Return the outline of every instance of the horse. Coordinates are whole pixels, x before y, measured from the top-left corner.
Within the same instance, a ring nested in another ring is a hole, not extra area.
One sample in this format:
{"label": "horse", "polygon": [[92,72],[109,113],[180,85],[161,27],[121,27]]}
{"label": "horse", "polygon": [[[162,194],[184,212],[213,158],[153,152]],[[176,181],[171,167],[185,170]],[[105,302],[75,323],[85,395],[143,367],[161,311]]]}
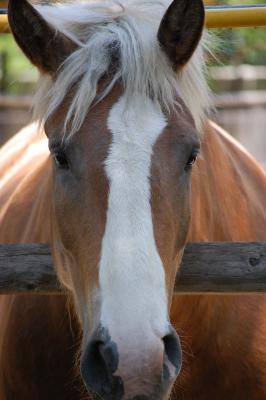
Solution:
{"label": "horse", "polygon": [[36,122],[25,128],[7,143],[0,152],[0,199],[1,243],[50,242],[57,276],[65,290],[64,295],[28,296],[10,295],[0,297],[1,326],[0,335],[0,399],[77,400],[99,396],[105,400],[163,400],[168,398],[190,400],[264,400],[266,396],[266,300],[264,296],[182,295],[174,291],[174,283],[187,241],[253,241],[266,239],[266,173],[238,143],[208,118],[209,94],[204,73],[204,7],[201,0],[174,0],[171,4],[136,0],[48,5],[32,5],[25,0],[9,0],[9,23],[15,39],[28,58],[40,70],[40,83],[34,107]]}

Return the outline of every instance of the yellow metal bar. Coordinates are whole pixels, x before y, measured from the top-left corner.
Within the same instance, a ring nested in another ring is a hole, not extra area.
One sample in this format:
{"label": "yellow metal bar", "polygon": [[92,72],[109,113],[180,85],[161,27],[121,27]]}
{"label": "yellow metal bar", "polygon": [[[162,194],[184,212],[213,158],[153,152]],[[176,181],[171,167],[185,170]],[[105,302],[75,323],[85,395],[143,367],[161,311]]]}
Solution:
{"label": "yellow metal bar", "polygon": [[0,33],[9,33],[9,28],[8,24],[7,17],[6,15],[1,15],[0,13]]}
{"label": "yellow metal bar", "polygon": [[205,19],[207,28],[226,28],[249,27],[266,27],[266,6],[240,6],[238,7],[206,7],[206,17]]}
{"label": "yellow metal bar", "polygon": [[[266,27],[266,6],[260,5],[258,6],[246,6],[230,7],[232,6],[224,7],[206,7],[206,28],[223,28],[250,27]],[[9,28],[6,14],[0,14],[0,33],[6,33],[10,32]]]}

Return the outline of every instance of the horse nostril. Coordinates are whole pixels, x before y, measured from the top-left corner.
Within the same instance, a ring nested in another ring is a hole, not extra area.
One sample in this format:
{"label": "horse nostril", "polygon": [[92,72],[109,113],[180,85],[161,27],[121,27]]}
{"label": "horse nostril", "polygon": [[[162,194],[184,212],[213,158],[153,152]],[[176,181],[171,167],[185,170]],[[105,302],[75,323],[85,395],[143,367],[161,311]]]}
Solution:
{"label": "horse nostril", "polygon": [[118,364],[118,355],[116,350],[114,347],[114,346],[107,345],[101,342],[98,345],[98,350],[101,360],[102,358],[102,363],[105,363],[105,365],[108,371],[111,373],[115,372],[116,369]]}
{"label": "horse nostril", "polygon": [[92,340],[89,344],[81,359],[81,374],[88,390],[98,394],[105,399],[113,397],[117,399],[121,399],[124,393],[123,384],[121,378],[113,375],[118,367],[118,355],[116,345],[110,341],[106,342],[98,340]]}
{"label": "horse nostril", "polygon": [[162,339],[164,343],[165,353],[168,359],[175,368],[176,370],[176,374],[179,374],[181,368],[182,362],[182,352],[179,338],[177,334],[173,328],[169,334],[168,334]]}

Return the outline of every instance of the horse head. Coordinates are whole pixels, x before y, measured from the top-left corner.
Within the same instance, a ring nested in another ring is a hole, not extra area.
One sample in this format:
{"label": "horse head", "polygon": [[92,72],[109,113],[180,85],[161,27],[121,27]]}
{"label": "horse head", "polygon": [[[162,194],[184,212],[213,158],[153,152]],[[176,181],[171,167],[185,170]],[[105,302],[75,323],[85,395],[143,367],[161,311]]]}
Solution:
{"label": "horse head", "polygon": [[201,37],[204,21],[204,8],[201,0],[174,0],[167,10],[160,4],[149,3],[150,11],[145,10],[145,4],[97,3],[75,5],[33,6],[24,0],[9,0],[9,22],[16,41],[33,64],[40,70],[42,86],[36,108],[42,111],[45,132],[49,141],[50,161],[53,165],[52,183],[51,216],[51,242],[55,266],[60,280],[72,293],[83,333],[81,353],[81,373],[88,390],[106,399],[162,399],[167,397],[180,370],[182,361],[180,341],[169,319],[169,313],[176,274],[186,243],[190,220],[190,192],[191,170],[199,152],[200,138],[190,109],[184,101],[175,72],[182,74],[194,52]]}

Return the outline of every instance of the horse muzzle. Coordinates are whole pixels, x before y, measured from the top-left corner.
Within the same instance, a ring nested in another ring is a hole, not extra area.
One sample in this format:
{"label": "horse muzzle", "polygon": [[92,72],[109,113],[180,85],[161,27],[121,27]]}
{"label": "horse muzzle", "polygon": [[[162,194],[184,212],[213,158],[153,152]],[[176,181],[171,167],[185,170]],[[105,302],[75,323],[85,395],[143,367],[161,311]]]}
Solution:
{"label": "horse muzzle", "polygon": [[172,326],[168,334],[162,338],[153,339],[152,344],[147,341],[144,346],[140,346],[141,350],[123,346],[111,338],[106,328],[99,327],[93,334],[83,352],[81,359],[81,374],[88,392],[99,396],[105,400],[162,400],[167,398],[173,384],[180,371],[182,363],[182,356],[179,338]]}

